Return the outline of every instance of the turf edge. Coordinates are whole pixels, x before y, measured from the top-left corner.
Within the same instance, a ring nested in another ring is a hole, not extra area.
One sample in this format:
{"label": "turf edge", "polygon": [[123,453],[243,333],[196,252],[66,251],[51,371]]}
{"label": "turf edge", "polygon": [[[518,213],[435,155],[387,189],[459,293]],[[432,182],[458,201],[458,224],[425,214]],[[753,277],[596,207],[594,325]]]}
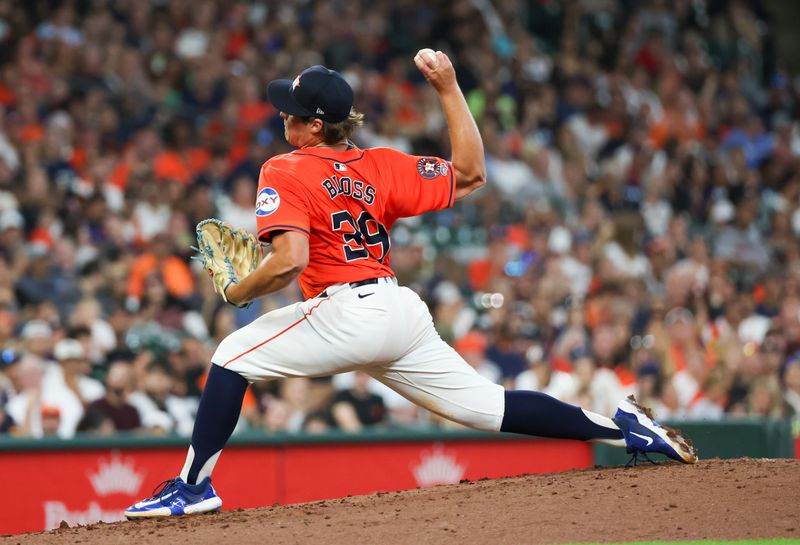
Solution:
{"label": "turf edge", "polygon": [[773,538],[771,539],[726,540],[662,541],[649,541],[602,543],[574,543],[565,545],[800,545],[800,538]]}

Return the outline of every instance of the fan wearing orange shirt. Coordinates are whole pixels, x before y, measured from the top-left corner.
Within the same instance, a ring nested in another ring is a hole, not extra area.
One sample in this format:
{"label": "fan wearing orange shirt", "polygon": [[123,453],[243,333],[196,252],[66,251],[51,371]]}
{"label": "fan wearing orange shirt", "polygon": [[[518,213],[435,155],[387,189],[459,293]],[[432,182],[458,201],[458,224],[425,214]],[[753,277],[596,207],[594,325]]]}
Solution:
{"label": "fan wearing orange shirt", "polygon": [[211,484],[211,473],[237,421],[248,382],[291,377],[313,377],[360,370],[437,415],[480,430],[608,442],[634,451],[659,452],[688,463],[696,459],[693,449],[677,434],[669,434],[632,401],[624,400],[613,420],[533,391],[508,391],[478,374],[457,352],[437,335],[427,305],[412,290],[397,285],[390,264],[390,229],[397,219],[449,207],[485,184],[486,175],[482,140],[456,80],[454,68],[446,54],[422,49],[413,60],[438,94],[447,120],[452,149],[452,162],[436,157],[412,156],[389,149],[359,149],[348,139],[363,119],[353,108],[353,91],[341,75],[320,65],[308,68],[293,80],[274,80],[267,89],[270,102],[282,113],[287,141],[299,149],[267,160],[261,171],[255,210],[259,240],[272,243],[272,251],[254,272],[226,288],[226,299],[237,306],[281,289],[298,279],[306,300],[266,314],[226,337],[218,346],[201,401],[186,461],[180,475],[165,482],[155,495],[127,508],[127,518],[171,516],[219,510],[222,502]]}

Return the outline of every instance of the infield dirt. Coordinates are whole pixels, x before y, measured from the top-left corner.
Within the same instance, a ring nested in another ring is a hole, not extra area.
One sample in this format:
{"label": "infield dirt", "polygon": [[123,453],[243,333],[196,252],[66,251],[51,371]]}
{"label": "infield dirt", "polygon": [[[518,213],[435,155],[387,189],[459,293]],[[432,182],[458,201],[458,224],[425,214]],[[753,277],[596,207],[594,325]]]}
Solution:
{"label": "infield dirt", "polygon": [[190,517],[94,525],[0,538],[0,545],[25,544],[111,544],[188,543],[195,545],[249,544],[317,544],[334,545],[358,543],[387,545],[402,544],[549,544],[583,542],[611,542],[645,540],[732,539],[779,537],[797,538],[800,544],[800,460],[738,460],[705,460],[692,467],[678,464],[645,465],[629,468],[601,468],[473,482],[303,504],[234,511]]}

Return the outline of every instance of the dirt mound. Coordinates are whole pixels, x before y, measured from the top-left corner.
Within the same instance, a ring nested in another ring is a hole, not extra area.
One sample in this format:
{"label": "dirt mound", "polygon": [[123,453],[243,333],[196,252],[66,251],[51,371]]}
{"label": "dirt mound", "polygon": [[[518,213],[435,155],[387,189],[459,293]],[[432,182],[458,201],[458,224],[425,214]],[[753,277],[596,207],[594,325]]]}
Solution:
{"label": "dirt mound", "polygon": [[0,538],[0,545],[20,544],[191,543],[197,545],[284,543],[317,543],[329,545],[360,543],[467,544],[510,543],[540,544],[665,539],[797,537],[800,541],[800,522],[797,517],[797,501],[800,488],[800,460],[706,460],[692,467],[677,464],[643,465],[633,468],[603,468],[482,481],[296,505],[280,506],[173,519],[101,524]]}

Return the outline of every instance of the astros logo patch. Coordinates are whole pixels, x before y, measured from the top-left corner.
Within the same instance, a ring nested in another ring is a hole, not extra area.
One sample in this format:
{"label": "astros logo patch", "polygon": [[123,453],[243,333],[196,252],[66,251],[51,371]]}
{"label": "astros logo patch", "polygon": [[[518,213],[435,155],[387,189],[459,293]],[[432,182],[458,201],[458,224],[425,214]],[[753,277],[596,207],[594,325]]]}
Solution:
{"label": "astros logo patch", "polygon": [[271,214],[277,210],[280,204],[280,197],[277,191],[270,187],[265,187],[258,194],[256,202],[256,208],[255,212],[257,216],[263,217]]}
{"label": "astros logo patch", "polygon": [[[427,179],[432,179],[441,174],[440,161],[435,158],[429,158],[421,158],[417,163],[417,170],[421,176]],[[444,174],[448,171],[445,165]]]}

